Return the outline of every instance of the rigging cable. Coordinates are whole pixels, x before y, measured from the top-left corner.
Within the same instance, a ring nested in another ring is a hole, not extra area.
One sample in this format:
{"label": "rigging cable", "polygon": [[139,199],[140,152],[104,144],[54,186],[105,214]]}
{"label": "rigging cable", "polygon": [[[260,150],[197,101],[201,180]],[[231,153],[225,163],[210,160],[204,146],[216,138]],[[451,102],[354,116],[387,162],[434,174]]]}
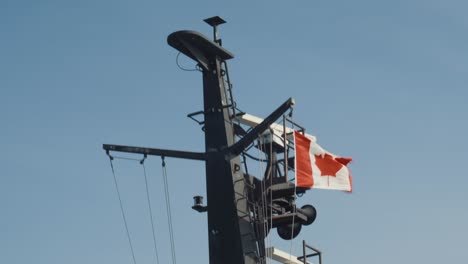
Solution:
{"label": "rigging cable", "polygon": [[150,200],[149,191],[147,177],[146,168],[144,162],[147,156],[146,157],[146,153],[144,157],[140,162],[141,166],[142,164],[144,175],[145,183],[147,200],[150,217],[151,224],[152,230],[152,234],[153,238],[154,248],[156,259],[156,263],[160,264],[159,263],[159,258],[158,254],[155,230],[154,225],[154,220],[153,216],[151,203]]}
{"label": "rigging cable", "polygon": [[[271,230],[273,223],[272,219],[273,215],[273,198],[272,194],[273,192],[272,188],[273,184],[273,172],[272,170],[273,166],[273,162],[272,158],[273,154],[273,137],[274,133],[272,129],[270,129],[271,138],[270,147],[270,151],[269,155],[270,159],[270,173],[269,171],[270,177],[270,225],[269,225]],[[271,238],[269,235],[270,243],[270,247],[271,245]],[[273,254],[272,252],[271,255]]]}
{"label": "rigging cable", "polygon": [[[292,222],[291,231],[291,235],[290,250],[289,255],[290,253],[290,259],[291,261],[293,243],[294,233],[294,227],[295,215],[297,211],[296,203],[294,203],[293,212]],[[297,193],[297,182],[295,178],[294,191],[294,199],[296,199]],[[291,119],[292,120],[293,111],[291,110],[289,116]],[[292,126],[292,130],[294,131],[294,122],[291,122]],[[288,154],[287,147],[286,149],[286,150]],[[286,131],[285,134],[286,136]],[[286,169],[288,169],[287,167]]]}
{"label": "rigging cable", "polygon": [[[262,223],[264,235],[264,240],[265,248],[268,249],[269,246],[267,236],[269,232],[268,225],[267,213],[266,198],[266,190],[265,181],[266,173],[263,172],[264,168],[262,163],[260,163],[260,173],[263,174],[263,180],[261,181],[262,205],[261,203],[262,209]],[[260,134],[258,137],[258,142],[257,146],[258,152],[258,160],[261,160],[262,152],[264,153],[262,142],[262,137]],[[265,255],[265,263],[267,264],[269,263],[269,259],[270,251],[266,250]],[[268,169],[268,165],[266,169],[267,171]]]}
{"label": "rigging cable", "polygon": [[[291,236],[290,249],[289,256],[290,254],[290,259],[291,261],[292,253],[293,242],[294,234],[294,229],[295,219],[295,215],[297,211],[296,208],[297,210],[296,204],[294,204],[293,209],[293,213],[291,229]],[[294,192],[294,197],[296,197],[296,185],[295,183]]]}
{"label": "rigging cable", "polygon": [[269,160],[258,158],[257,158],[251,155],[246,152],[243,152],[244,155],[251,159],[256,161],[261,162],[267,163],[268,161]]}
{"label": "rigging cable", "polygon": [[118,186],[118,184],[114,169],[113,162],[112,163],[113,158],[108,152],[107,154],[110,159],[110,164],[112,172],[116,190],[120,206],[121,212],[125,227],[128,240],[132,256],[133,262],[135,264],[136,264],[136,261],[133,247],[129,231],[127,221],[125,216],[125,212],[123,206],[121,197],[120,192]]}
{"label": "rigging cable", "polygon": [[[263,179],[260,185],[262,197],[261,202],[261,211],[260,209],[261,215],[263,234],[263,236],[267,237],[266,236],[266,231],[264,221],[265,214],[264,213],[264,205],[263,194],[264,192]],[[257,140],[258,147],[257,150],[258,159],[261,159],[261,152],[260,135]],[[263,173],[263,166],[260,162],[259,170],[260,168],[260,175],[264,174]],[[266,264],[268,260],[267,257],[267,252],[265,252],[265,262]],[[263,242],[265,245],[265,240],[263,237]]]}
{"label": "rigging cable", "polygon": [[165,197],[167,214],[169,229],[170,239],[171,249],[172,259],[172,263],[176,264],[176,260],[175,247],[173,230],[172,221],[171,210],[169,194],[167,176],[166,164],[165,161],[164,156],[162,156],[162,171],[164,183]]}

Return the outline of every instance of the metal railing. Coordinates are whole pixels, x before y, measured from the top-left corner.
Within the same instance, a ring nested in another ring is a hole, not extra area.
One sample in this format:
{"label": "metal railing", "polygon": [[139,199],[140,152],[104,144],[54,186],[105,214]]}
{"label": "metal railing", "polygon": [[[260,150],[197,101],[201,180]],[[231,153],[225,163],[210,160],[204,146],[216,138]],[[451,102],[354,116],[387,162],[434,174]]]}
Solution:
{"label": "metal railing", "polygon": [[[319,260],[319,264],[322,264],[322,252],[315,248],[309,245],[308,246],[304,240],[303,241],[303,256],[297,258],[298,260],[303,261],[304,264],[307,264],[307,258],[318,256]],[[309,249],[313,251],[315,253],[307,254],[306,253],[306,249]]]}

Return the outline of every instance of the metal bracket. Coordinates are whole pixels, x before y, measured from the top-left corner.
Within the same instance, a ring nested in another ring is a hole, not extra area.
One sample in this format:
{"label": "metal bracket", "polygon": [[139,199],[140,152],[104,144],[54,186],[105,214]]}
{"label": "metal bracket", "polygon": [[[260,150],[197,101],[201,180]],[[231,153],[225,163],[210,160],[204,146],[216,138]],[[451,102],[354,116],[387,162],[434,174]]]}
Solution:
{"label": "metal bracket", "polygon": [[282,115],[289,109],[294,105],[294,99],[290,98],[285,102],[259,124],[255,127],[236,143],[229,148],[227,154],[230,155],[236,156],[243,152],[245,148],[249,145],[262,133],[273,123]]}
{"label": "metal bracket", "polygon": [[110,156],[110,152],[107,148],[106,151],[106,155],[110,158],[111,162],[114,158],[111,154]]}
{"label": "metal bracket", "polygon": [[144,157],[140,160],[140,164],[143,165],[145,160],[146,160],[147,156],[147,154],[144,154]]}
{"label": "metal bracket", "polygon": [[204,112],[202,111],[196,111],[198,112],[194,112],[187,115],[187,117],[191,119],[200,125],[202,125],[206,122],[204,120],[202,121],[199,120],[194,117],[202,114],[204,114]]}

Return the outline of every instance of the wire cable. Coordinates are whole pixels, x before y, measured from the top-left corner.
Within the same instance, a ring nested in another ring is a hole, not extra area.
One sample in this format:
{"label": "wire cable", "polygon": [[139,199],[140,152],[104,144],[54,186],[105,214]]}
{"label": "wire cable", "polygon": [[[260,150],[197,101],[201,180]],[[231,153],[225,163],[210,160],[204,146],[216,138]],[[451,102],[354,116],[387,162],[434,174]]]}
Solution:
{"label": "wire cable", "polygon": [[168,182],[167,179],[167,175],[166,164],[163,156],[162,159],[162,172],[163,176],[165,193],[166,207],[168,221],[170,238],[171,249],[172,259],[172,263],[176,264],[176,258],[175,247],[173,229],[171,211]]}
{"label": "wire cable", "polygon": [[128,226],[127,221],[125,216],[125,212],[123,206],[121,197],[115,172],[111,156],[109,156],[110,158],[110,164],[112,171],[114,181],[117,194],[120,206],[122,216],[124,223],[127,236],[131,252],[133,261],[134,264],[136,264],[136,260],[132,243]]}
{"label": "wire cable", "polygon": [[[294,232],[295,216],[297,210],[296,209],[296,204],[294,204],[293,211],[292,223],[291,228],[291,234],[290,251],[289,250],[290,259],[288,260],[291,260],[292,254],[293,240],[294,236]],[[295,184],[294,191],[294,197],[296,197],[296,186]]]}
{"label": "wire cable", "polygon": [[149,210],[150,218],[151,223],[153,240],[154,244],[154,248],[156,259],[156,263],[160,264],[159,263],[159,258],[158,254],[156,238],[156,234],[154,226],[154,221],[150,199],[148,184],[147,178],[146,167],[145,169],[144,159],[140,161],[140,162],[143,168],[145,183],[147,199],[148,206]]}
{"label": "wire cable", "polygon": [[257,158],[251,155],[246,152],[243,152],[243,154],[251,159],[256,161],[261,162],[267,163],[268,161],[269,160],[258,158]]}
{"label": "wire cable", "polygon": [[[270,161],[270,168],[271,168],[269,173],[270,175],[270,217],[270,226],[269,224],[270,229],[271,229],[273,225],[273,220],[272,222],[273,216],[273,198],[272,193],[273,193],[272,189],[273,181],[273,170],[272,172],[273,165],[273,161],[271,157],[273,156],[273,137],[271,137],[270,148],[270,155],[269,153]],[[270,245],[271,247],[271,238],[269,235]],[[273,134],[272,132],[271,135]],[[271,255],[270,257],[272,257]]]}
{"label": "wire cable", "polygon": [[[291,235],[290,250],[289,255],[290,253],[290,259],[291,261],[293,242],[294,232],[294,228],[295,216],[297,209],[296,205],[294,202],[293,213],[291,231]],[[297,193],[297,182],[295,178],[294,191],[294,199],[296,199]],[[292,116],[293,112],[291,111],[290,110],[289,116],[291,119],[292,121]],[[294,122],[292,122],[292,127],[293,131],[295,129],[294,124]],[[287,150],[288,149],[284,150],[287,151]],[[288,169],[287,167],[286,169]],[[295,145],[295,142],[294,143]],[[295,177],[296,179],[296,176]]]}
{"label": "wire cable", "polygon": [[[266,191],[265,180],[266,174],[265,176],[264,170],[263,163],[260,163],[260,173],[264,175],[262,180],[261,183],[261,190],[262,196],[261,200],[262,214],[262,224],[264,236],[264,240],[265,248],[268,249],[269,245],[269,241],[267,237],[269,229],[268,228],[267,210],[266,199]],[[262,153],[264,153],[263,148],[261,135],[259,135],[257,140],[258,140],[257,146],[258,146],[257,150],[258,156],[258,160],[261,160]],[[269,257],[270,256],[270,252],[266,249],[265,256],[265,263],[268,264],[270,260]]]}
{"label": "wire cable", "polygon": [[200,69],[198,68],[190,69],[182,67],[179,63],[179,57],[181,53],[179,52],[176,57],[176,63],[178,67],[179,68],[184,71],[190,71],[188,72],[196,71],[200,71]]}

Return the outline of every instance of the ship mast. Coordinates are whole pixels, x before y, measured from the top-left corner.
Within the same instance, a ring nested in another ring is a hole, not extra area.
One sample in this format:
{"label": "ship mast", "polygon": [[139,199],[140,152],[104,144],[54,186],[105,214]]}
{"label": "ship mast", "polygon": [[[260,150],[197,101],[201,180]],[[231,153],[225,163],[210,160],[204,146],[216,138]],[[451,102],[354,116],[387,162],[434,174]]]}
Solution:
{"label": "ship mast", "polygon": [[[267,211],[261,209],[259,205],[260,201],[264,195],[259,193],[259,180],[255,180],[243,171],[241,155],[259,136],[269,129],[271,125],[293,106],[294,101],[290,98],[253,128],[247,132],[242,133],[242,137],[236,141],[238,126],[235,122],[236,116],[236,108],[232,95],[230,82],[225,80],[228,75],[226,61],[234,57],[231,53],[221,46],[221,40],[218,36],[218,26],[226,22],[219,17],[213,17],[205,20],[213,29],[213,41],[195,31],[186,30],[174,32],[167,37],[168,44],[183,54],[194,60],[202,73],[204,106],[203,110],[193,114],[203,114],[204,120],[199,122],[203,127],[205,135],[205,152],[194,152],[104,144],[103,147],[107,153],[114,151],[198,160],[205,161],[207,205],[196,204],[193,208],[200,212],[208,212],[209,264],[257,264],[265,263],[265,250],[264,239],[266,235],[259,226],[266,222],[272,220],[267,218]],[[270,228],[290,223],[292,217],[296,217],[297,223],[309,222],[315,216],[299,210],[277,217]],[[283,202],[278,206],[280,211],[285,212],[294,206],[294,197]],[[285,188],[276,188],[284,193],[280,197],[294,195],[290,192],[284,192]],[[276,159],[276,155],[270,155],[268,159]]]}

